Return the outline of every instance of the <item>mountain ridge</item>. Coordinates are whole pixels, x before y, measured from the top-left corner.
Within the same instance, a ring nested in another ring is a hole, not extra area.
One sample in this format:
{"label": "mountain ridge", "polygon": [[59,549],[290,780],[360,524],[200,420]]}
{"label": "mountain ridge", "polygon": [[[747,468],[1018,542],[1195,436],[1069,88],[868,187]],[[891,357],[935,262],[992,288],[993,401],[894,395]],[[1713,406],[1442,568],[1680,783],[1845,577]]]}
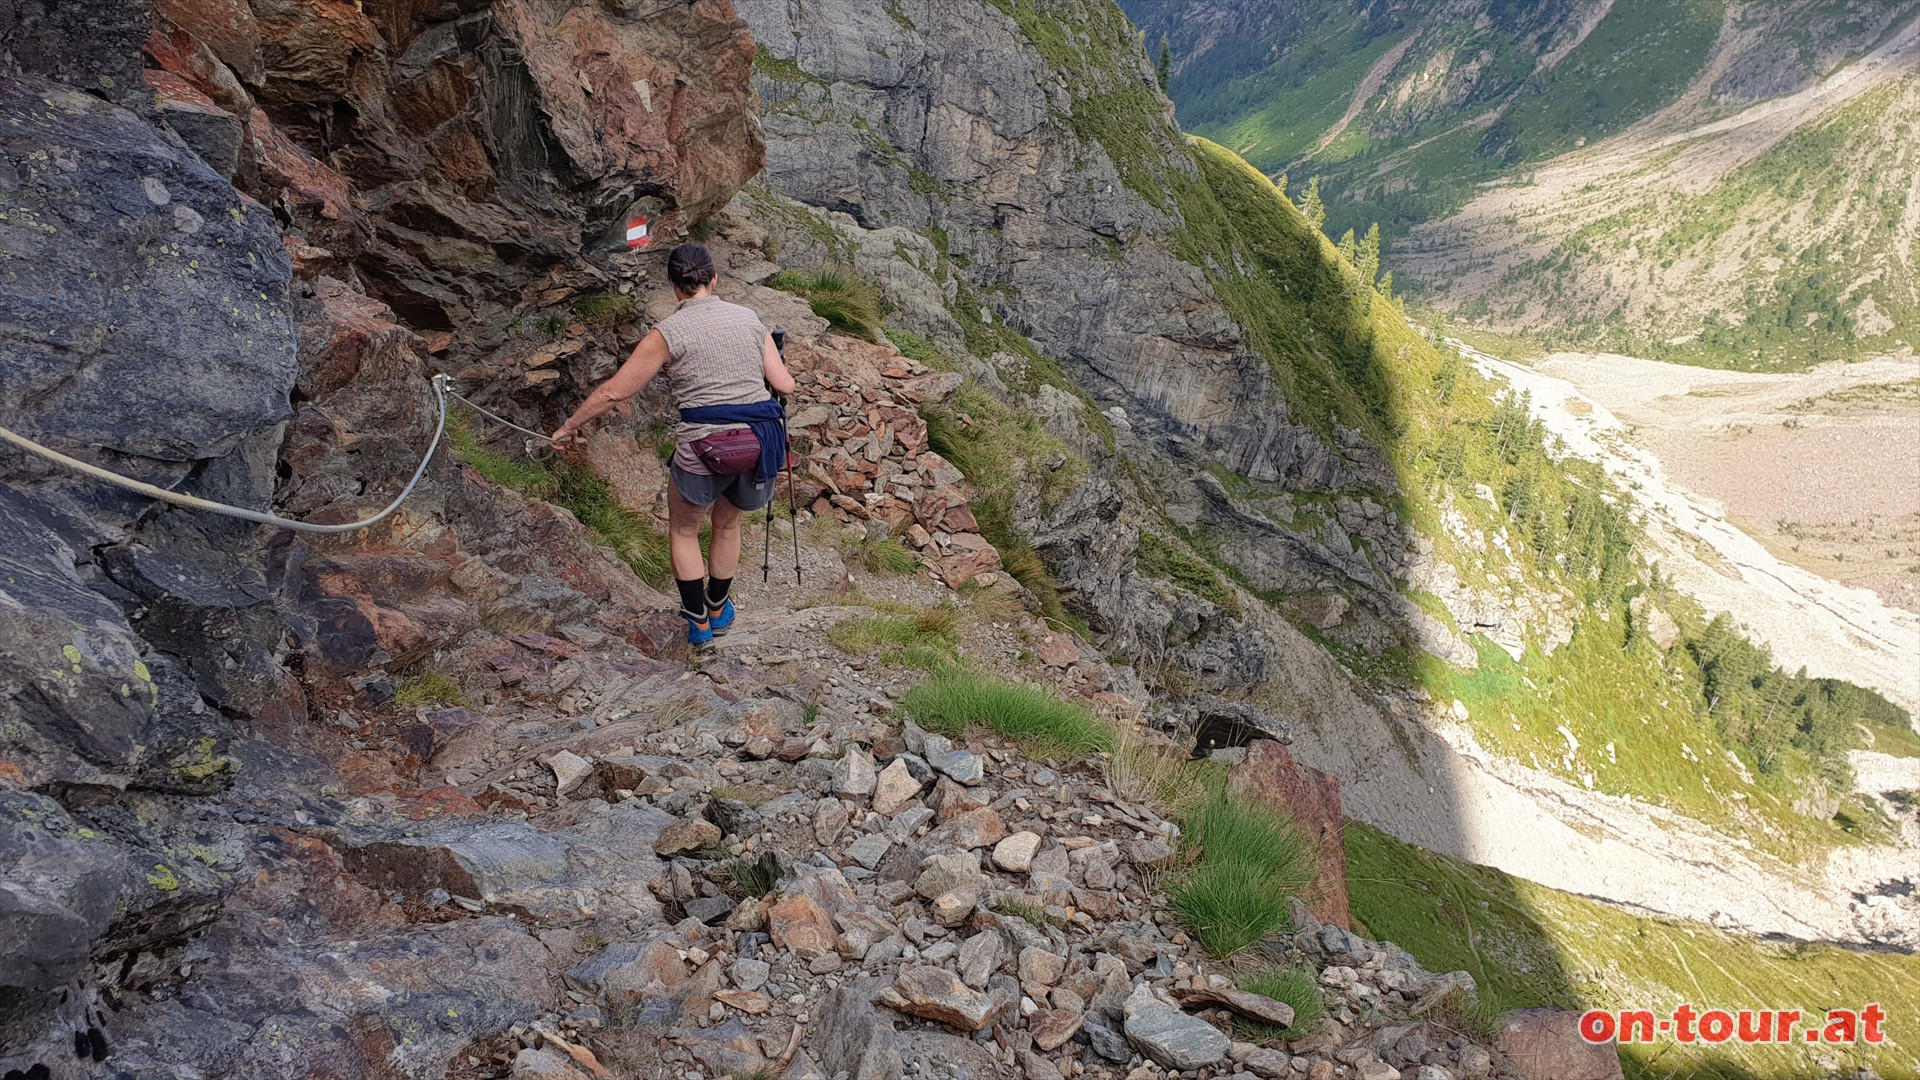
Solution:
{"label": "mountain ridge", "polygon": [[[1915,117],[1912,6],[1849,5],[1835,19],[1813,4],[1700,4],[1642,5],[1538,5],[1522,17],[1497,5],[1461,1],[1435,10],[1388,3],[1303,9],[1285,20],[1230,2],[1203,5],[1186,18],[1211,29],[1202,37],[1158,3],[1128,4],[1147,32],[1182,39],[1171,87],[1199,129],[1251,154],[1266,170],[1323,179],[1333,230],[1382,221],[1403,289],[1468,325],[1533,335],[1553,347],[1609,350],[1713,366],[1789,368],[1913,347],[1904,331],[1917,301],[1910,253],[1916,204],[1896,179],[1911,173],[1899,131]],[[1372,88],[1323,43],[1351,41],[1370,60],[1391,40],[1399,58]],[[1221,27],[1242,26],[1274,52],[1247,56],[1252,46]],[[1861,267],[1843,276],[1820,269],[1835,260]],[[1335,111],[1343,106],[1355,121],[1336,133]]]}

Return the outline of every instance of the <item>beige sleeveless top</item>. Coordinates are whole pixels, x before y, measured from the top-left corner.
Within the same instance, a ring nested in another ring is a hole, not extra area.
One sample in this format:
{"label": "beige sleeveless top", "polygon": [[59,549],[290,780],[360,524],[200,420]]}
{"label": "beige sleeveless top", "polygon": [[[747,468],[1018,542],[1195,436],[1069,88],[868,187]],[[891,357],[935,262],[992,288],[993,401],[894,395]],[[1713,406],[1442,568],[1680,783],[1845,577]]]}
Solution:
{"label": "beige sleeveless top", "polygon": [[[771,396],[766,385],[763,346],[768,331],[753,310],[709,295],[681,302],[675,312],[656,325],[669,347],[670,357],[664,369],[675,409],[727,404],[747,404],[766,400]],[[713,425],[677,423],[675,461],[689,472],[706,473],[689,445],[717,431],[748,427],[744,424]]]}

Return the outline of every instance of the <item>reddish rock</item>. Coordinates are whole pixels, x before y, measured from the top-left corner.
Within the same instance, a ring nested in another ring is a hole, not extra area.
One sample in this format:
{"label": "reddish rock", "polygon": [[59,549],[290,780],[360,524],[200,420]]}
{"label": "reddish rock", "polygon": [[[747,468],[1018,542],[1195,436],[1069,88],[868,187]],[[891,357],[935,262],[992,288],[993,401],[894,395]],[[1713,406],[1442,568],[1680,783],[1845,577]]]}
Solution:
{"label": "reddish rock", "polygon": [[1080,648],[1074,640],[1062,634],[1045,634],[1034,648],[1035,654],[1046,666],[1063,669],[1083,658]]}
{"label": "reddish rock", "polygon": [[1351,929],[1345,873],[1346,863],[1342,835],[1343,816],[1338,778],[1294,761],[1284,744],[1260,738],[1249,745],[1246,760],[1233,770],[1233,785],[1246,795],[1286,812],[1315,844],[1318,852],[1318,873],[1305,899],[1314,916],[1324,922]]}
{"label": "reddish rock", "polygon": [[383,373],[417,368],[419,339],[411,331],[397,324],[391,308],[334,278],[321,276],[315,286],[320,305],[318,321],[303,327],[300,342],[300,368],[295,387],[304,395],[315,398],[350,384],[366,365],[382,368]]}
{"label": "reddish rock", "polygon": [[768,932],[777,946],[792,950],[801,960],[812,960],[834,951],[836,935],[832,920],[823,908],[806,894],[787,895],[765,910]]}
{"label": "reddish rock", "polygon": [[210,53],[242,79],[257,84],[263,75],[261,31],[248,0],[154,0],[154,12],[158,19],[205,45]]}
{"label": "reddish rock", "polygon": [[357,251],[369,242],[373,228],[363,213],[354,206],[352,188],[346,178],[308,153],[277,128],[262,109],[255,108],[249,113],[243,157],[252,167],[242,169],[239,186],[260,201],[288,208],[308,231],[328,246],[342,251]]}
{"label": "reddish rock", "polygon": [[1495,1044],[1510,1057],[1521,1076],[1543,1080],[1621,1080],[1623,1071],[1617,1051],[1612,1043],[1595,1044],[1586,1042],[1579,1032],[1579,1012],[1550,1008],[1530,1008],[1511,1011],[1502,1017],[1502,1027]]}

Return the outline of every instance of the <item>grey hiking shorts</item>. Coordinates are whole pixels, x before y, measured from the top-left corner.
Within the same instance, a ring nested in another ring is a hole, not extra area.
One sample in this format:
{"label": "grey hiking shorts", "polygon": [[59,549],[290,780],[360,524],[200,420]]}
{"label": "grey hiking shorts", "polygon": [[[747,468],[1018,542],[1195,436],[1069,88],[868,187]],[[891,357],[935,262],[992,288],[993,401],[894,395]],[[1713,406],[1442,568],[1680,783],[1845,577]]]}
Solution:
{"label": "grey hiking shorts", "polygon": [[705,475],[688,472],[676,462],[670,465],[670,474],[675,487],[686,501],[696,506],[711,507],[718,498],[724,497],[733,507],[743,511],[758,510],[768,505],[773,498],[776,478],[771,478],[763,484],[755,484],[752,472],[733,475]]}

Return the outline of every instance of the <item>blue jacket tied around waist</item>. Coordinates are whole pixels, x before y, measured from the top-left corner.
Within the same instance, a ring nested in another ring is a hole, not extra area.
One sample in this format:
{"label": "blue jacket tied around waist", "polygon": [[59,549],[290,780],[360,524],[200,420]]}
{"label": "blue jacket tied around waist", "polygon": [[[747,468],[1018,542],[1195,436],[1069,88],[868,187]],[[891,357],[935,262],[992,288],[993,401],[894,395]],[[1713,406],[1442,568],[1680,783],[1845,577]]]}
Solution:
{"label": "blue jacket tied around waist", "polygon": [[725,404],[680,409],[679,414],[680,421],[696,424],[727,424],[744,423],[750,426],[760,445],[760,457],[752,473],[755,485],[771,482],[784,466],[787,452],[786,412],[779,399],[744,404]]}

